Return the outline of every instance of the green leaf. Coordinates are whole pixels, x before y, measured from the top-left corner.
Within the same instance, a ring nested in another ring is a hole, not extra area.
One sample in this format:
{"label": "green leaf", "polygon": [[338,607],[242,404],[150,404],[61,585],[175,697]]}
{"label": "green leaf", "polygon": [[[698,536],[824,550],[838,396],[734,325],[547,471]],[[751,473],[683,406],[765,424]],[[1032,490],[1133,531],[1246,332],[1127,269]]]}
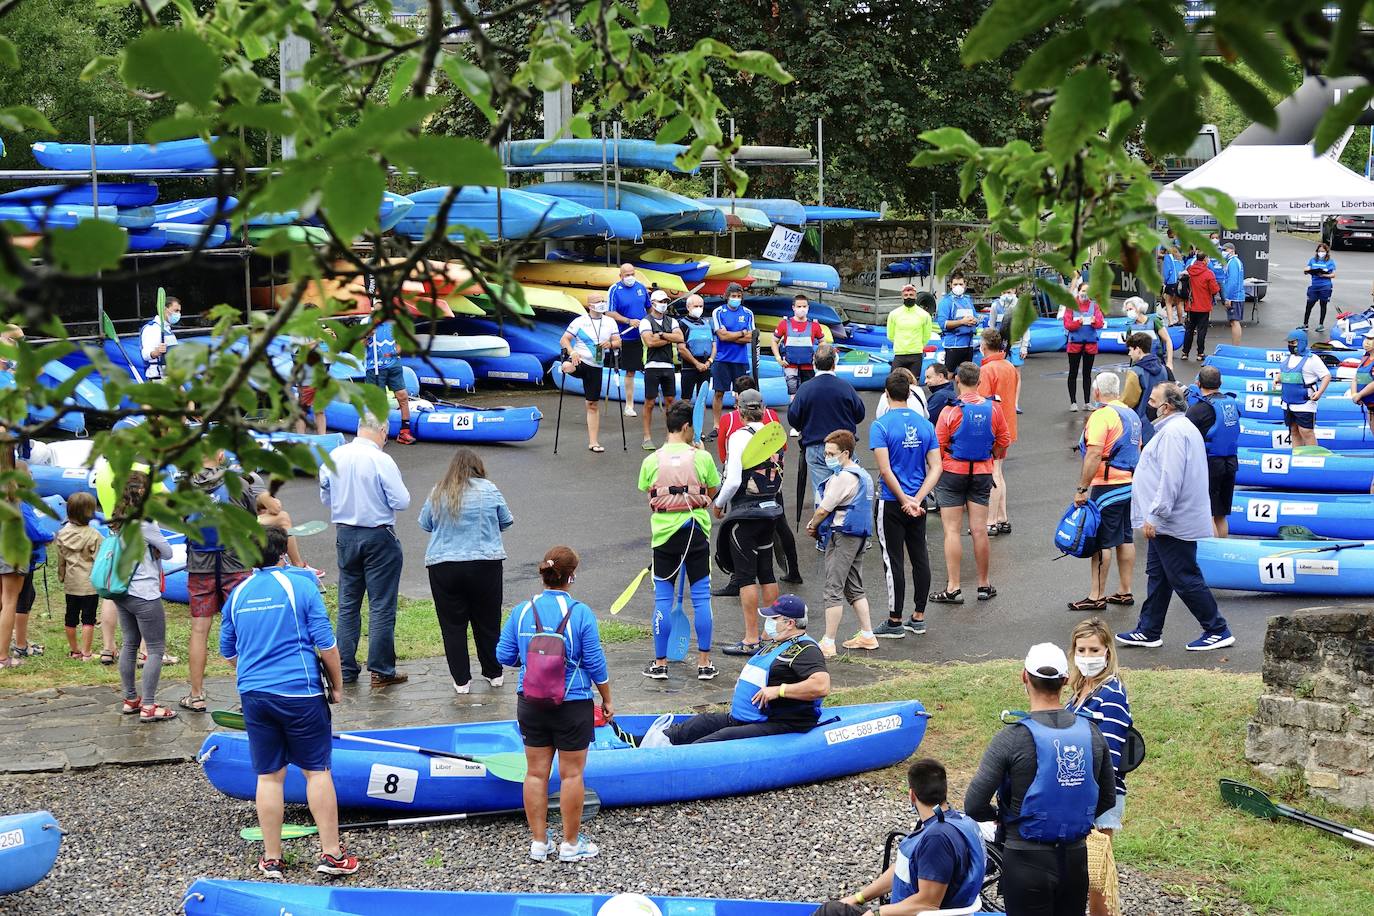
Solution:
{"label": "green leaf", "polygon": [[1057,163],[1066,162],[1077,153],[1086,141],[1104,127],[1111,108],[1111,78],[1105,70],[1097,66],[1091,66],[1074,73],[1059,88],[1043,134],[1044,147]]}
{"label": "green leaf", "polygon": [[83,82],[90,82],[108,70],[117,70],[119,63],[118,57],[109,55],[98,55],[90,60],[83,68],[78,79]]}
{"label": "green leaf", "polygon": [[1038,317],[1032,296],[1023,295],[1019,297],[1012,316],[1011,338],[1007,343],[1008,347],[1022,339],[1033,322]]}
{"label": "green leaf", "polygon": [[214,124],[214,120],[207,117],[185,117],[175,116],[161,119],[150,125],[145,133],[146,142],[154,144],[174,140],[207,135]]}
{"label": "green leaf", "polygon": [[579,114],[574,116],[569,123],[570,132],[574,137],[582,139],[590,139],[592,136],[592,131],[589,119],[584,115]]}
{"label": "green leaf", "polygon": [[1210,60],[1204,62],[1203,66],[1209,76],[1232,98],[1243,113],[1253,121],[1272,128],[1277,127],[1277,117],[1272,103],[1266,95],[1246,78],[1220,61]]}
{"label": "green leaf", "polygon": [[779,84],[791,83],[794,79],[781,65],[773,55],[765,51],[751,50],[736,53],[733,58],[734,63],[740,70],[765,76]]}
{"label": "green leaf", "polygon": [[1227,195],[1220,191],[1210,188],[1195,188],[1191,189],[1177,189],[1181,196],[1210,213],[1216,218],[1221,225],[1227,228],[1234,228],[1236,224],[1236,210],[1234,201]]}
{"label": "green leaf", "polygon": [[639,11],[640,19],[643,24],[663,28],[668,27],[670,15],[667,2],[663,0],[639,0]]}
{"label": "green leaf", "polygon": [[394,103],[406,96],[409,92],[420,62],[418,57],[408,57],[398,66],[391,80],[387,97],[389,102]]}
{"label": "green leaf", "polygon": [[662,127],[655,136],[655,144],[672,144],[677,142],[686,135],[691,128],[691,117],[685,113],[679,113]]}
{"label": "green leaf", "polygon": [[6,129],[15,132],[23,132],[30,129],[51,135],[56,133],[55,129],[46,117],[34,108],[24,105],[17,105],[0,109],[0,125]]}
{"label": "green leaf", "polygon": [[7,69],[19,69],[19,58],[17,49],[13,41],[0,34],[0,65]]}
{"label": "green leaf", "polygon": [[1060,85],[1069,73],[1069,69],[1091,50],[1092,45],[1087,30],[1076,28],[1060,34],[1049,40],[1027,58],[1015,76],[1013,85],[1017,90],[1051,89]]}
{"label": "green leaf", "polygon": [[140,85],[166,94],[175,99],[203,107],[209,104],[214,95],[221,69],[220,58],[201,38],[186,29],[159,29],[146,32],[126,47],[120,73],[129,85]]}
{"label": "green leaf", "polygon": [[949,149],[954,149],[970,153],[978,152],[979,144],[968,133],[957,127],[943,127],[922,132],[918,135],[918,139],[942,150]]}
{"label": "green leaf", "polygon": [[1340,76],[1355,72],[1350,69],[1349,59],[1352,51],[1363,27],[1362,14],[1365,4],[1364,0],[1340,0],[1341,12],[1334,29],[1326,66],[1322,72],[1330,76]]}
{"label": "green leaf", "polygon": [[64,269],[80,275],[89,275],[101,270],[112,269],[118,265],[127,248],[127,236],[124,230],[110,222],[92,219],[83,220],[70,230],[52,232],[52,250],[55,261]]}
{"label": "green leaf", "polygon": [[967,255],[974,245],[970,244],[952,249],[941,256],[937,263],[935,272],[937,276],[947,276]]}
{"label": "green leaf", "polygon": [[1232,47],[1239,57],[1267,85],[1276,92],[1287,94],[1294,90],[1294,81],[1284,62],[1283,56],[1275,44],[1264,34],[1249,24],[1223,14],[1215,17],[1213,23],[1218,39],[1223,40]]}
{"label": "green leaf", "polygon": [[323,207],[334,230],[343,239],[350,239],[377,225],[379,207],[386,187],[386,176],[376,162],[361,156],[338,161],[333,164],[323,184]]}
{"label": "green leaf", "polygon": [[442,136],[426,134],[418,137],[404,137],[384,147],[385,154],[399,165],[415,170],[427,180],[439,184],[462,186],[506,186],[505,173],[496,152],[481,142],[470,138]]}
{"label": "green leaf", "polygon": [[363,115],[353,133],[366,138],[371,142],[379,144],[392,136],[416,126],[442,105],[442,100],[435,98],[416,98],[405,96],[385,106],[371,106]]}
{"label": "green leaf", "polygon": [[1317,127],[1314,135],[1313,144],[1318,153],[1324,153],[1338,141],[1345,131],[1364,111],[1374,94],[1374,86],[1364,85],[1345,93],[1337,103],[1326,110]]}
{"label": "green leaf", "polygon": [[1069,10],[1071,4],[1066,0],[995,0],[965,38],[961,50],[962,59],[966,66],[988,61],[1001,55],[1013,42],[1038,29]]}

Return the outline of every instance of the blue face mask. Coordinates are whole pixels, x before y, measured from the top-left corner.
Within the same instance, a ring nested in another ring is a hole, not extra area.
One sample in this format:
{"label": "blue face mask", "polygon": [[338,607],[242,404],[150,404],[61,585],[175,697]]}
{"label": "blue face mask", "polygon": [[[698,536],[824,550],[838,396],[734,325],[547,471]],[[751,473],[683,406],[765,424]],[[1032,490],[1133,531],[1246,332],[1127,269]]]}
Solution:
{"label": "blue face mask", "polygon": [[181,312],[170,312],[165,315],[168,325],[174,325],[178,324],[181,318]]}
{"label": "blue face mask", "polygon": [[742,305],[742,299],[738,298],[730,298],[727,302],[729,308],[733,310],[739,309]]}
{"label": "blue face mask", "polygon": [[776,617],[766,617],[764,621],[764,631],[769,639],[777,640],[778,632],[778,623]]}
{"label": "blue face mask", "polygon": [[825,458],[826,465],[833,471],[837,471],[842,467],[843,461],[837,456],[826,455]]}

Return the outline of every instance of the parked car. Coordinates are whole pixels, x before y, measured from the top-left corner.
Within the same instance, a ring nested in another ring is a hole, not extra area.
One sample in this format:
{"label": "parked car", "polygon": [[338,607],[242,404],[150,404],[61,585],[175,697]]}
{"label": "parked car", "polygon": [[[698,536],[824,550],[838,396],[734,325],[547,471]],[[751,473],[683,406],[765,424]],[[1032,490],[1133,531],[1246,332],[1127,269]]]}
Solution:
{"label": "parked car", "polygon": [[1374,246],[1374,216],[1336,216],[1327,218],[1323,224],[1322,237],[1331,247],[1333,251],[1342,249],[1351,245]]}

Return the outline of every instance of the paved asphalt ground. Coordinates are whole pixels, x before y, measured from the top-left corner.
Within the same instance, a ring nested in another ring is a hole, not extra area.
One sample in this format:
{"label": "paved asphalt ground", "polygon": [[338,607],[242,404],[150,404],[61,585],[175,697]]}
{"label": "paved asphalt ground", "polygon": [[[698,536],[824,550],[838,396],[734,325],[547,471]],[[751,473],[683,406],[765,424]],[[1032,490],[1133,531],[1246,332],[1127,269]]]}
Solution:
{"label": "paved asphalt ground", "polygon": [[[930,606],[927,636],[884,641],[875,656],[933,662],[1021,657],[1029,644],[1047,639],[1062,643],[1081,616],[1064,605],[1087,594],[1088,562],[1069,558],[1056,560],[1050,535],[1076,487],[1078,459],[1070,449],[1080,435],[1085,415],[1068,412],[1063,354],[1032,355],[1024,367],[1020,437],[1006,464],[1013,534],[992,540],[992,581],[1000,593],[993,601],[975,602],[972,552],[966,538],[963,583],[969,599],[964,606]],[[583,559],[574,592],[602,614],[649,557],[647,505],[635,486],[641,459],[639,418],[625,420],[629,452],[619,451],[619,423],[614,412],[603,415],[603,456],[587,452],[581,400],[569,396],[564,403],[559,455],[552,454],[558,393],[516,389],[473,396],[473,404],[537,404],[545,414],[539,435],[528,443],[480,447],[489,475],[505,494],[517,521],[506,534],[505,601],[509,607],[537,590],[536,564],[550,545],[571,544]],[[1211,667],[1250,672],[1260,669],[1266,618],[1330,600],[1219,591],[1218,599],[1238,642],[1233,648],[1207,653],[1187,653],[1183,645],[1199,633],[1195,621],[1176,598],[1170,611],[1163,648],[1124,650],[1130,666]],[[1275,232],[1271,248],[1270,285],[1258,326],[1246,325],[1244,343],[1276,347],[1301,319],[1306,279],[1301,272],[1314,247],[1309,238]],[[412,495],[412,507],[399,516],[397,530],[407,553],[401,593],[414,597],[430,596],[423,558],[428,536],[416,524],[420,505],[447,465],[452,449],[435,444],[391,445],[387,449],[396,458]],[[1374,253],[1337,252],[1336,306],[1349,308],[1365,306],[1374,276]],[[328,517],[310,480],[291,483],[282,494],[295,522]],[[821,592],[820,555],[801,537],[805,585],[797,587],[819,620]],[[715,599],[716,645],[736,641],[743,630],[737,599]],[[863,573],[878,619],[887,602],[881,560],[876,549],[868,552]],[[325,532],[302,545],[309,561],[334,573],[332,534]],[[943,587],[944,562],[938,518],[932,517],[928,528],[935,589]],[[619,617],[647,624],[652,612],[652,590],[646,585]],[[1136,621],[1136,608],[1110,608],[1104,615],[1115,631],[1132,629]],[[1134,591],[1139,602],[1145,595],[1145,541],[1139,537]],[[1230,341],[1227,326],[1215,322],[1208,339],[1214,344]],[[1180,381],[1191,382],[1197,363],[1175,362]],[[846,639],[857,627],[848,611],[840,635]],[[1124,357],[1100,356],[1099,366],[1119,363]],[[873,470],[872,455],[864,448],[859,459]],[[871,415],[878,393],[866,393]],[[860,440],[867,445],[867,423]]]}

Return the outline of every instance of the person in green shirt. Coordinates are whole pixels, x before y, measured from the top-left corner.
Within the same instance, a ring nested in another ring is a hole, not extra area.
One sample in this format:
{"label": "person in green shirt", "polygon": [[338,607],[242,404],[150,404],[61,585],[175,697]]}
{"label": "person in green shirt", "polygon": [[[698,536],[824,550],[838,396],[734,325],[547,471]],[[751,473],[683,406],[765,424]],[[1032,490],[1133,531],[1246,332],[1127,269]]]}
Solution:
{"label": "person in green shirt", "polygon": [[917,378],[921,377],[925,349],[933,333],[933,321],[931,316],[936,305],[933,295],[928,292],[918,292],[914,285],[908,283],[902,290],[903,304],[888,314],[887,333],[894,354],[892,364],[893,368],[906,368]]}
{"label": "person in green shirt", "polygon": [[677,579],[680,574],[686,575],[694,612],[698,649],[698,680],[712,680],[718,673],[710,658],[713,620],[710,599],[710,536],[712,503],[722,481],[710,453],[691,444],[697,439],[692,423],[693,404],[680,399],[666,409],[667,438],[665,444],[642,461],[637,488],[648,494],[651,517],[652,574],[656,596],[652,628],[656,658],[641,672],[650,679],[667,680],[668,646],[670,641]]}

